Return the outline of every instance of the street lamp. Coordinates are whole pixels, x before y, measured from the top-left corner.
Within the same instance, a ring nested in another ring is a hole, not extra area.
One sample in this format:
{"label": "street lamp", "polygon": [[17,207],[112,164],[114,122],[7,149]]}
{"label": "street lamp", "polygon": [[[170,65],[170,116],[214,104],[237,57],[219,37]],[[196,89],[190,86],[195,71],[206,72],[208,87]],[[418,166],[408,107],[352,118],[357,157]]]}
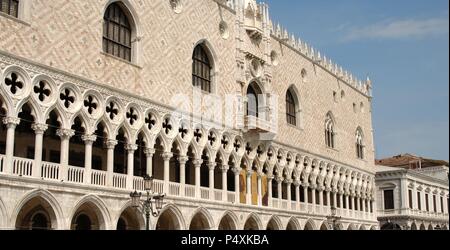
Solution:
{"label": "street lamp", "polygon": [[338,225],[338,221],[343,217],[337,216],[337,208],[333,206],[332,208],[331,206],[331,215],[326,217],[328,218],[327,219],[328,223],[332,224],[333,230],[339,230]]}
{"label": "street lamp", "polygon": [[135,191],[130,194],[132,207],[136,209],[142,208],[141,213],[145,213],[146,219],[146,230],[149,230],[149,226],[150,214],[151,214],[155,217],[157,217],[162,209],[164,204],[164,200],[165,194],[155,194],[153,191],[153,177],[146,175],[144,178],[144,189],[146,192],[146,199],[143,201],[141,201],[142,193]]}

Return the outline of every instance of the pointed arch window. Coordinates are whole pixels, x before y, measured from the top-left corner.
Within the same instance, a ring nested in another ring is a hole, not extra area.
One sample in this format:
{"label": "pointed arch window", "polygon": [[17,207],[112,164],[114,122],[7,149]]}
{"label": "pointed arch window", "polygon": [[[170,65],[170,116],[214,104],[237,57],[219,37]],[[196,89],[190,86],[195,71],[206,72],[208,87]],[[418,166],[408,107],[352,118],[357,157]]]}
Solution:
{"label": "pointed arch window", "polygon": [[256,82],[252,82],[249,86],[247,90],[247,106],[246,110],[247,112],[247,116],[259,117],[259,108],[260,102],[259,98],[262,93],[258,86],[257,86]]}
{"label": "pointed arch window", "polygon": [[286,115],[288,124],[295,126],[297,126],[297,107],[294,95],[291,89],[290,88],[287,92],[286,97]]}
{"label": "pointed arch window", "polygon": [[192,71],[192,75],[193,87],[197,87],[206,92],[211,93],[211,84],[212,78],[211,74],[212,68],[210,59],[205,49],[204,45],[198,44],[194,50],[193,56],[192,58],[193,62]]}
{"label": "pointed arch window", "polygon": [[130,62],[131,62],[132,58],[132,27],[129,19],[121,3],[115,2],[108,6],[104,15],[103,40],[103,51],[106,53]]}
{"label": "pointed arch window", "polygon": [[326,119],[325,126],[325,140],[327,147],[335,149],[335,128],[334,121],[331,115],[332,114],[328,114]]}
{"label": "pointed arch window", "polygon": [[0,12],[2,12],[11,16],[18,18],[19,10],[19,0],[0,0]]}
{"label": "pointed arch window", "polygon": [[360,159],[364,159],[364,141],[363,134],[361,130],[362,129],[358,129],[356,133],[356,150],[357,158]]}

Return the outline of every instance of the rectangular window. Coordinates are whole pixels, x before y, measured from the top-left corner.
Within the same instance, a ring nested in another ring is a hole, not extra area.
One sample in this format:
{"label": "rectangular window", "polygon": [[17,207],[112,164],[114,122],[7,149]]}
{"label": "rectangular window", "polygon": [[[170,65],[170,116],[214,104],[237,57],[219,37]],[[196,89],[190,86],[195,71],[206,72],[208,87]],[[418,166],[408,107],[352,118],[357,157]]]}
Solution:
{"label": "rectangular window", "polygon": [[418,210],[422,210],[421,193],[419,192],[417,192],[417,196]]}
{"label": "rectangular window", "polygon": [[437,212],[437,202],[436,195],[433,195],[433,210],[436,214]]}
{"label": "rectangular window", "polygon": [[408,190],[409,204],[409,208],[412,209],[413,209],[413,194],[412,190]]}
{"label": "rectangular window", "polygon": [[2,12],[12,16],[18,18],[18,12],[19,4],[19,0],[0,0],[0,12]]}
{"label": "rectangular window", "polygon": [[441,195],[440,199],[441,207],[441,213],[444,213],[444,205],[443,198]]}
{"label": "rectangular window", "polygon": [[428,211],[430,211],[429,202],[429,195],[427,194],[425,194],[425,197],[426,211],[430,212]]}
{"label": "rectangular window", "polygon": [[385,210],[390,210],[395,209],[394,202],[394,191],[392,190],[385,190],[384,193],[384,204]]}

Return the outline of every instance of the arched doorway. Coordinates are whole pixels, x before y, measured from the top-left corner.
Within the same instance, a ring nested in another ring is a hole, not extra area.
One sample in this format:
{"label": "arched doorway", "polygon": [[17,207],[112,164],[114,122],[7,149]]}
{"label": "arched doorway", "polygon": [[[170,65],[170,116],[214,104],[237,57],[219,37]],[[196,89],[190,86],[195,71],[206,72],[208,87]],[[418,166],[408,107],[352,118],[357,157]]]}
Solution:
{"label": "arched doorway", "polygon": [[236,224],[234,220],[231,215],[227,213],[227,214],[224,215],[219,224],[218,230],[236,230],[237,228]]}
{"label": "arched doorway", "polygon": [[386,223],[381,227],[381,230],[402,230],[400,226],[400,225],[390,222]]}
{"label": "arched doorway", "polygon": [[304,230],[306,231],[310,231],[315,230],[315,229],[314,225],[312,221],[308,221],[305,225],[305,226]]}
{"label": "arched doorway", "polygon": [[247,220],[244,226],[244,230],[249,231],[253,231],[260,230],[259,224],[256,218],[252,215]]}
{"label": "arched doorway", "polygon": [[140,220],[138,216],[139,216],[137,212],[134,208],[129,207],[123,212],[122,213],[118,220],[116,229],[121,231],[128,230],[139,230],[143,228],[142,219]]}
{"label": "arched doorway", "polygon": [[322,231],[328,231],[329,229],[328,225],[325,221],[321,226],[320,229]]}
{"label": "arched doorway", "polygon": [[294,218],[290,220],[287,226],[286,230],[288,231],[299,230],[298,222],[297,222],[295,218]]}
{"label": "arched doorway", "polygon": [[19,230],[52,230],[57,228],[57,220],[56,215],[50,204],[44,199],[40,197],[36,197],[31,199],[24,204],[20,210],[16,219],[15,227]]}
{"label": "arched doorway", "polygon": [[429,232],[430,231],[434,230],[434,228],[432,224],[431,223],[428,227]]}
{"label": "arched doorway", "polygon": [[277,230],[281,230],[280,227],[275,218],[272,218],[268,223],[266,230],[271,231]]}
{"label": "arched doorway", "polygon": [[87,202],[79,206],[72,219],[71,224],[71,230],[102,230],[106,229],[106,224],[101,212],[99,208],[91,202]]}
{"label": "arched doorway", "polygon": [[156,226],[156,230],[181,230],[181,224],[178,218],[179,218],[175,212],[172,208],[169,208],[162,212],[158,219]]}
{"label": "arched doorway", "polygon": [[195,214],[195,215],[192,219],[189,228],[189,230],[210,230],[211,228],[211,226],[206,215],[204,213],[200,212],[199,212]]}

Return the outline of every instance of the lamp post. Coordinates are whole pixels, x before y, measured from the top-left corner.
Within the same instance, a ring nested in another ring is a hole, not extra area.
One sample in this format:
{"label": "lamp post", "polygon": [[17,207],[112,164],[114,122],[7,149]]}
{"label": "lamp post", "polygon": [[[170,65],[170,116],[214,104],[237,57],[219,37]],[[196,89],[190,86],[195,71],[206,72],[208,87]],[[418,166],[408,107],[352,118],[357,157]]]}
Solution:
{"label": "lamp post", "polygon": [[146,175],[144,178],[144,188],[146,192],[146,199],[143,201],[141,201],[142,193],[135,191],[130,194],[131,199],[133,208],[137,209],[142,208],[141,212],[145,214],[146,220],[146,230],[150,230],[149,229],[150,214],[156,217],[158,216],[163,207],[165,194],[154,193],[153,188],[153,177]]}
{"label": "lamp post", "polygon": [[337,212],[337,208],[333,206],[332,208],[331,206],[331,215],[329,216],[327,216],[327,220],[331,225],[332,223],[333,230],[339,230],[338,226],[337,228],[338,221],[343,217],[337,216],[336,217]]}

